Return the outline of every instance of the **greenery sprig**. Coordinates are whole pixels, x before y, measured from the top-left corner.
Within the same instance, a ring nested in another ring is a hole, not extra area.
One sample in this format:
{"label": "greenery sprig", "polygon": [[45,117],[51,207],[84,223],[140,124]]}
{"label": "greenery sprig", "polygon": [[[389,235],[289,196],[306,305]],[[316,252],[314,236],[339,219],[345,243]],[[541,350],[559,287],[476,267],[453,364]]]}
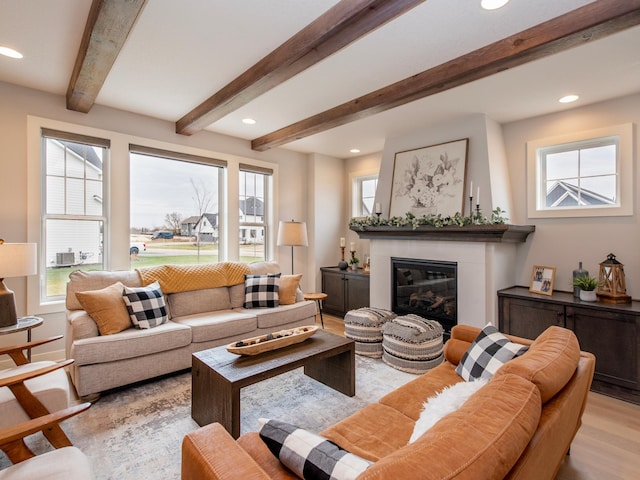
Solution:
{"label": "greenery sprig", "polygon": [[396,216],[386,219],[376,217],[355,217],[350,220],[349,227],[378,226],[409,227],[415,229],[420,226],[429,226],[438,228],[442,227],[453,226],[461,227],[476,224],[488,225],[505,224],[509,218],[502,216],[507,213],[498,206],[492,213],[490,218],[483,215],[464,216],[460,212],[456,212],[453,216],[443,216],[440,214],[435,214],[423,215],[419,217],[410,212],[406,213],[404,217]]}

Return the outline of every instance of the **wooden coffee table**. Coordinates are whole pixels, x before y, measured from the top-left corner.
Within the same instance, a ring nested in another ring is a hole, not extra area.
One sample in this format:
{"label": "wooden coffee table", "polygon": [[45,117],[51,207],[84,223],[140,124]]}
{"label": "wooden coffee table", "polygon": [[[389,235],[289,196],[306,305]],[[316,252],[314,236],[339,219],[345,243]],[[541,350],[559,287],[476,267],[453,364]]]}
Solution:
{"label": "wooden coffee table", "polygon": [[320,330],[314,335],[301,343],[253,356],[240,356],[227,352],[225,345],[192,354],[192,418],[201,426],[215,422],[222,424],[233,437],[238,438],[240,434],[240,388],[247,386],[300,367],[304,367],[304,374],[348,396],[355,396],[355,350],[353,340]]}

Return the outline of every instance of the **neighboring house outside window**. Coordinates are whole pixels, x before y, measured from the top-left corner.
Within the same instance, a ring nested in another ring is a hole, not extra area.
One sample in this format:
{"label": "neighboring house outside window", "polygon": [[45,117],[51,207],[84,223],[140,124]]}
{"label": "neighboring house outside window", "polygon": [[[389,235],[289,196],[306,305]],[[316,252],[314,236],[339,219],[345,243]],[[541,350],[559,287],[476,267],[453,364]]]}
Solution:
{"label": "neighboring house outside window", "polygon": [[270,195],[273,170],[245,164],[241,164],[239,175],[239,228],[240,260],[249,262],[262,260],[266,260],[266,252],[268,252],[267,235],[269,225],[268,212],[268,202]]}
{"label": "neighboring house outside window", "polygon": [[633,211],[632,190],[632,130],[630,124],[527,142],[528,182],[528,212],[530,218],[631,215]]}

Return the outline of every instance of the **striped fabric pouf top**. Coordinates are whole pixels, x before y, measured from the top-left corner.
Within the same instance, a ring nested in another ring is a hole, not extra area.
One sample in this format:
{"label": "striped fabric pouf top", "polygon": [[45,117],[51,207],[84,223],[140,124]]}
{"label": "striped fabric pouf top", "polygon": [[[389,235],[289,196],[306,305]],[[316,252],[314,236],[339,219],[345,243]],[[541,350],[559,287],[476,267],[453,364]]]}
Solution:
{"label": "striped fabric pouf top", "polygon": [[425,319],[417,315],[411,315],[400,316],[386,323],[381,329],[383,336],[383,361],[389,365],[399,370],[420,375],[443,362],[443,328],[438,322]]}
{"label": "striped fabric pouf top", "polygon": [[383,337],[381,331],[382,326],[388,321],[396,317],[395,313],[387,310],[368,307],[364,307],[359,309],[348,311],[344,318],[345,326],[345,337],[353,339],[355,343],[355,353],[359,355],[375,358],[380,358],[383,352],[382,345]]}

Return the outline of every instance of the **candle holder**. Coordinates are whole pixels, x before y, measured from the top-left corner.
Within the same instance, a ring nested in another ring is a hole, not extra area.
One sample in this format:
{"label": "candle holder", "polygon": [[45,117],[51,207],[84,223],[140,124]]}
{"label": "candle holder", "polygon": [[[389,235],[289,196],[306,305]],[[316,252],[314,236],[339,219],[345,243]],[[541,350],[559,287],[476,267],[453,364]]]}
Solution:
{"label": "candle holder", "polygon": [[377,217],[377,222],[380,223],[381,212],[377,212],[375,213]]}
{"label": "candle holder", "polygon": [[475,213],[474,223],[479,224],[482,217],[481,214],[480,205],[478,204],[476,204],[476,208]]}
{"label": "candle holder", "polygon": [[348,268],[348,264],[345,260],[345,246],[341,246],[341,260],[338,264],[339,269],[341,270],[345,270]]}
{"label": "candle holder", "polygon": [[473,197],[471,194],[469,197],[470,211],[469,215],[473,218],[474,214],[473,203]]}

